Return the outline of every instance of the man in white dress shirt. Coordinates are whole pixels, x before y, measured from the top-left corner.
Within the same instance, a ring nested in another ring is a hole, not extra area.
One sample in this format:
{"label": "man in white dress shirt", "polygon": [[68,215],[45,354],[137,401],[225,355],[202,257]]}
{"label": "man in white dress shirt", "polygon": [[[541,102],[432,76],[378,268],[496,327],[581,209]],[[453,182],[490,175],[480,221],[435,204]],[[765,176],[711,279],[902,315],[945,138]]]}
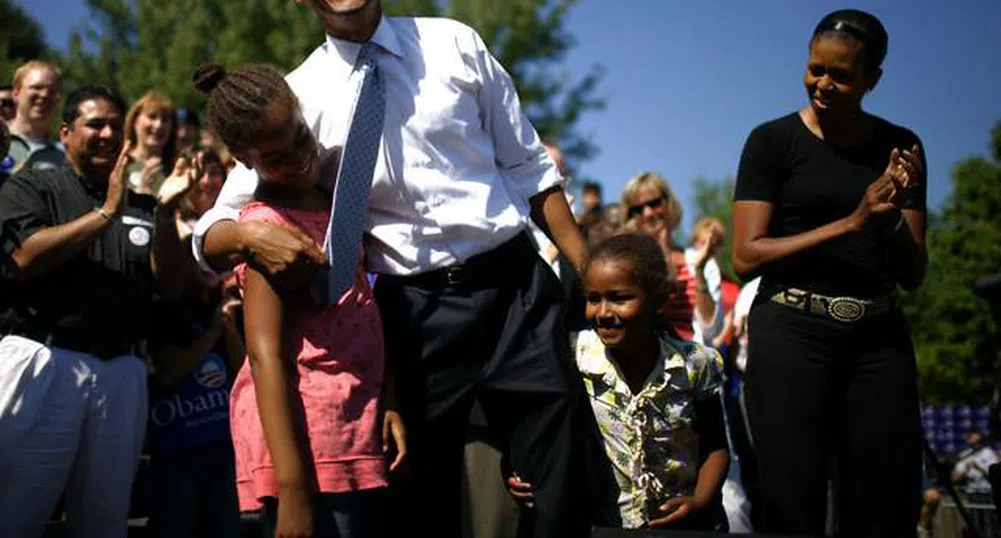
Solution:
{"label": "man in white dress shirt", "polygon": [[[368,269],[379,274],[375,292],[382,314],[389,358],[401,383],[401,409],[407,421],[411,474],[394,485],[401,501],[387,519],[405,529],[452,537],[459,535],[459,496],[464,434],[472,401],[479,399],[491,425],[505,441],[510,464],[536,487],[536,509],[521,521],[527,536],[579,536],[591,521],[579,505],[578,440],[584,428],[578,405],[578,378],[569,355],[561,313],[562,292],[555,276],[534,250],[525,229],[530,218],[546,231],[576,268],[582,266],[586,250],[562,190],[562,178],[521,109],[513,82],[473,29],[450,19],[384,18],[379,0],[311,0],[311,6],[327,31],[326,41],[286,78],[301,103],[303,115],[322,147],[332,152],[344,144],[361,78],[354,64],[363,43],[375,43],[377,68],[385,88],[385,116],[381,146],[374,170],[364,236]],[[323,262],[319,248],[299,234],[269,224],[235,221],[240,207],[252,197],[258,177],[240,165],[230,175],[216,204],[197,224],[192,241],[196,257],[206,269],[225,269],[241,256],[285,283],[300,282]]]}

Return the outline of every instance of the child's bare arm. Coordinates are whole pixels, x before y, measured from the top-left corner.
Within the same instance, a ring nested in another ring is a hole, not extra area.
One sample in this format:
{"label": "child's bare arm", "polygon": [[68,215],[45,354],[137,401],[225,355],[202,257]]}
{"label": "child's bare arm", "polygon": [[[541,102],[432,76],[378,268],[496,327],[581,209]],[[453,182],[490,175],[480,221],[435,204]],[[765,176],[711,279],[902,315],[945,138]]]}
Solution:
{"label": "child's bare arm", "polygon": [[312,493],[312,482],[297,441],[303,437],[297,434],[291,404],[293,395],[288,370],[291,366],[285,358],[283,326],[284,310],[282,301],[269,282],[256,270],[248,268],[246,273],[245,294],[245,325],[246,343],[264,437],[273,461],[279,492],[280,520],[287,513],[289,519],[311,518],[310,501]]}

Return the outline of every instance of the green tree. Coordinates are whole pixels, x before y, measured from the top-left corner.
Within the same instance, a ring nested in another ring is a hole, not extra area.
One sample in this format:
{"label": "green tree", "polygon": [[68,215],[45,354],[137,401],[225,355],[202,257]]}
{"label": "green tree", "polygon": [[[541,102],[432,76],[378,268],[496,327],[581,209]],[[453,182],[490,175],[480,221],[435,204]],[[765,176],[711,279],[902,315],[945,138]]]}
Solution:
{"label": "green tree", "polygon": [[48,56],[49,52],[44,40],[41,27],[38,22],[33,19],[19,6],[14,4],[9,0],[0,0],[0,59],[0,76],[5,83],[9,84],[16,68],[26,60],[44,58]]}
{"label": "green tree", "polygon": [[[732,214],[734,183],[733,177],[728,176],[716,181],[705,177],[697,177],[693,182],[693,190],[692,205],[695,209],[696,220],[706,217],[714,217],[720,219],[726,227],[726,241],[716,259],[725,278],[737,280],[732,264]],[[685,244],[689,243],[686,239]]]}
{"label": "green tree", "polygon": [[952,192],[941,210],[930,217],[927,239],[929,262],[926,279],[921,288],[905,297],[905,310],[911,323],[918,361],[919,380],[923,401],[930,403],[983,403],[989,398],[1001,368],[998,319],[992,319],[989,304],[972,293],[971,285],[977,277],[1001,271],[1001,121],[992,132],[991,157],[973,157],[957,163],[952,170]]}
{"label": "green tree", "polygon": [[191,85],[191,72],[198,65],[212,60],[232,67],[252,62],[269,63],[283,70],[289,70],[302,61],[321,39],[322,28],[307,6],[284,0],[227,1],[223,0],[86,0],[92,15],[90,24],[72,34],[63,62],[69,83],[102,82],[115,88],[131,101],[153,88],[165,92],[181,105],[199,107],[204,104],[204,97]]}
{"label": "green tree", "polygon": [[567,69],[553,69],[565,59],[566,54],[575,44],[575,39],[566,30],[564,24],[567,14],[577,0],[508,0],[501,2],[486,0],[452,0],[445,2],[430,0],[383,0],[388,13],[450,17],[464,22],[476,29],[514,80],[525,111],[541,135],[550,139],[561,147],[571,168],[597,154],[597,148],[587,137],[574,129],[579,119],[586,111],[603,109],[606,101],[596,93],[604,71],[600,65],[594,65],[584,77],[576,81]]}
{"label": "green tree", "polygon": [[[323,30],[307,6],[288,0],[86,0],[92,14],[91,24],[72,35],[63,63],[70,82],[99,81],[112,85],[131,100],[154,88],[164,91],[180,103],[200,107],[205,101],[190,84],[190,73],[197,64],[212,60],[232,67],[251,62],[266,62],[287,71],[295,66],[322,40]],[[578,81],[558,66],[575,41],[564,28],[565,15],[577,0],[510,0],[503,2],[479,0],[383,0],[386,13],[453,17],[474,27],[515,80],[526,112],[542,134],[562,146],[571,166],[596,154],[595,145],[574,129],[582,113],[603,107],[605,101],[596,94],[602,71],[597,65]]]}

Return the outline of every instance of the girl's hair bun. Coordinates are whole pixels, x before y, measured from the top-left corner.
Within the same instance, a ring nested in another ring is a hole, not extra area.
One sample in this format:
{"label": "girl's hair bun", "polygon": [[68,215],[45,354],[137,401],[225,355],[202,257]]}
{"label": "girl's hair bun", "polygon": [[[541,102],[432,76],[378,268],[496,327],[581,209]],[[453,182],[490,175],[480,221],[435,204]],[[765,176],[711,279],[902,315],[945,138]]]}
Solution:
{"label": "girl's hair bun", "polygon": [[226,77],[226,71],[221,65],[212,63],[202,65],[195,69],[192,76],[192,80],[195,87],[202,92],[207,94],[217,87],[220,82]]}

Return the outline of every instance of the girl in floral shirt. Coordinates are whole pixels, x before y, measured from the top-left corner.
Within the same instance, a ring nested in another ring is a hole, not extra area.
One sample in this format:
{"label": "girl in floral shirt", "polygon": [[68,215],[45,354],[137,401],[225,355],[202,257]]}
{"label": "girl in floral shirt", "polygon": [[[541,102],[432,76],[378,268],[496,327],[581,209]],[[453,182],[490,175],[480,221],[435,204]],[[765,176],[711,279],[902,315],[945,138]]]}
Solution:
{"label": "girl in floral shirt", "polygon": [[[573,335],[575,355],[618,487],[618,509],[623,528],[658,527],[699,530],[727,530],[719,494],[729,463],[719,392],[722,381],[722,359],[717,351],[693,342],[679,339],[666,325],[660,308],[675,284],[663,275],[668,275],[665,259],[655,241],[644,235],[630,234],[611,237],[594,248],[584,273],[587,318],[593,328]],[[514,497],[531,506],[531,486],[514,476],[507,481]]]}

